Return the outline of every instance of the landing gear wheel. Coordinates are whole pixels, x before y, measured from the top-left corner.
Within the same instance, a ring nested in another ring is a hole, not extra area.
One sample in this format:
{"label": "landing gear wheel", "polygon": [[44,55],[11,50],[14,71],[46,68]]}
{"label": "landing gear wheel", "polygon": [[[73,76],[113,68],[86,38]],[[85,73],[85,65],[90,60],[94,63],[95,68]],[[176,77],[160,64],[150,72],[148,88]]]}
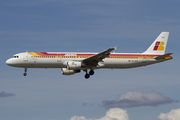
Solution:
{"label": "landing gear wheel", "polygon": [[27,72],[26,74],[27,70],[27,68],[24,69],[25,73],[22,75],[27,76]]}
{"label": "landing gear wheel", "polygon": [[93,75],[94,74],[94,70],[90,70],[89,73],[89,75]]}
{"label": "landing gear wheel", "polygon": [[27,76],[27,73],[22,74],[25,76]]}
{"label": "landing gear wheel", "polygon": [[91,76],[89,74],[85,74],[85,78],[87,79]]}

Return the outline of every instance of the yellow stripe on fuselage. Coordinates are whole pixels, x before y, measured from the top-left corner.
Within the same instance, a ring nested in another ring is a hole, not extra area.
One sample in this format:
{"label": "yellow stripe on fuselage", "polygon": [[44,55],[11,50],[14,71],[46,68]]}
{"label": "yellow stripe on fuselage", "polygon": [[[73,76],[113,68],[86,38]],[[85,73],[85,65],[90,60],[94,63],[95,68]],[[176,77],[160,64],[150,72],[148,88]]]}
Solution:
{"label": "yellow stripe on fuselage", "polygon": [[138,59],[155,59],[152,57],[138,57]]}

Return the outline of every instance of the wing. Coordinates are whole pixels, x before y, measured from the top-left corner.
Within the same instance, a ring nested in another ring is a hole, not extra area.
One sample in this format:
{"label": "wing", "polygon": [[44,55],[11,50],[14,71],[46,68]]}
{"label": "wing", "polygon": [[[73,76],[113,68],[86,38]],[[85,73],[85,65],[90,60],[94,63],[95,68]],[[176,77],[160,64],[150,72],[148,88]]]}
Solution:
{"label": "wing", "polygon": [[102,61],[105,57],[109,57],[110,52],[118,48],[116,47],[112,48],[110,48],[104,51],[94,55],[88,58],[83,60],[82,62],[86,65],[90,67],[93,66],[97,66],[99,61]]}

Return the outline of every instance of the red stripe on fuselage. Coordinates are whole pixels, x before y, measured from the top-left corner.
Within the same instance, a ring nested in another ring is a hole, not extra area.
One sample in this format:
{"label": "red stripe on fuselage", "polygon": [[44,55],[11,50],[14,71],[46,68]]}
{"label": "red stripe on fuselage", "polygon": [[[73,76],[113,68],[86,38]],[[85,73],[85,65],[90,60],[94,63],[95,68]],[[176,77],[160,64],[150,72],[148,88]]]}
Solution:
{"label": "red stripe on fuselage", "polygon": [[[54,53],[40,52],[34,52],[37,54],[41,56],[75,56],[79,57],[80,56],[85,57],[89,57],[95,55],[95,53]],[[113,54],[113,53],[108,56],[110,57],[143,57],[141,56],[148,57],[156,57],[161,55],[152,55],[138,54]]]}

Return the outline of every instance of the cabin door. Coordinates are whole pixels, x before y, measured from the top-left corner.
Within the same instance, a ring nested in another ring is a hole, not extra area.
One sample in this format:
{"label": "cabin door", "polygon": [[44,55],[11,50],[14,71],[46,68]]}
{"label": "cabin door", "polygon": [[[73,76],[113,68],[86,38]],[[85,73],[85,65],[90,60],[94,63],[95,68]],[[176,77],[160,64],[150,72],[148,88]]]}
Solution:
{"label": "cabin door", "polygon": [[24,62],[28,62],[28,53],[24,53],[23,56],[23,60]]}
{"label": "cabin door", "polygon": [[61,54],[57,54],[57,62],[61,62]]}
{"label": "cabin door", "polygon": [[148,61],[147,56],[146,55],[142,55],[142,61],[143,63],[147,63]]}

